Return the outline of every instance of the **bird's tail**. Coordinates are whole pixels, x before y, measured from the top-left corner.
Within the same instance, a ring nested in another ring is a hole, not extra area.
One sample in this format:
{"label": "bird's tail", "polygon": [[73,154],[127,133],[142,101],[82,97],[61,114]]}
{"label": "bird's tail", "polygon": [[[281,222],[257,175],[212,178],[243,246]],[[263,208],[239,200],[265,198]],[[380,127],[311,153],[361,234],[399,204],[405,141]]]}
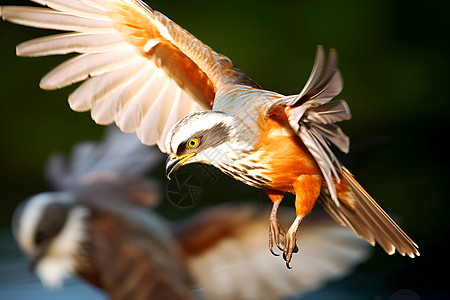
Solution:
{"label": "bird's tail", "polygon": [[319,202],[324,208],[338,223],[351,229],[359,236],[367,240],[370,244],[375,245],[375,240],[389,254],[393,254],[396,250],[403,256],[407,255],[411,257],[419,256],[418,247],[380,206],[375,201],[363,188],[346,168],[342,166],[342,179],[340,183],[336,184],[339,198],[345,205],[338,205],[332,200],[328,191],[324,188],[319,198]]}

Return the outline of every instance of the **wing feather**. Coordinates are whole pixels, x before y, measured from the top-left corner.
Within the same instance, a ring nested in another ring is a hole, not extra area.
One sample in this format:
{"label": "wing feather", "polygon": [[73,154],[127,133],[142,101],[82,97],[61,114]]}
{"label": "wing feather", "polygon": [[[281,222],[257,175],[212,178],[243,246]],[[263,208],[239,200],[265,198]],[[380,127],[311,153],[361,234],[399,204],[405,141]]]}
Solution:
{"label": "wing feather", "polygon": [[[101,124],[113,122],[115,116],[119,108],[113,105],[108,107],[109,103],[116,103],[130,99],[126,95],[128,87],[133,84],[141,84],[136,87],[130,87],[131,90],[139,89],[145,82],[145,73],[150,71],[145,69],[147,61],[139,57],[134,57],[126,67],[108,73],[101,76],[90,78],[81,84],[79,88],[74,91],[69,97],[69,103],[72,109],[76,111],[85,111],[92,109],[91,113],[94,120]],[[108,116],[99,117],[109,111]]]}
{"label": "wing feather", "polygon": [[[183,89],[178,89],[175,98],[174,97],[172,108],[165,124],[164,123],[164,128],[160,137],[158,141],[158,145],[161,150],[165,152],[166,146],[166,137],[168,133],[174,124],[180,119],[188,114],[192,111],[199,111],[203,109],[195,102],[186,100],[190,97]],[[142,131],[142,140],[144,141],[149,138],[146,134],[147,134],[143,127]]]}
{"label": "wing feather", "polygon": [[[168,120],[169,115],[171,111],[171,106],[166,105],[166,99],[174,99],[176,95],[175,94],[177,91],[176,83],[171,80],[163,79],[165,80],[164,85],[159,93],[159,95],[155,96],[155,101],[153,104],[142,117],[140,125],[137,132],[138,136],[144,131],[148,138],[153,140],[157,140],[159,136],[161,136],[165,124]],[[159,118],[154,116],[158,116],[159,113]]]}
{"label": "wing feather", "polygon": [[[75,52],[81,54],[63,63],[44,77],[41,82],[41,87],[45,89],[58,89],[74,83],[88,79],[86,84],[82,84],[68,99],[72,108],[79,111],[94,109],[91,114],[96,122],[104,124],[115,122],[125,131],[139,131],[139,135],[147,145],[156,143],[164,149],[165,133],[177,120],[172,119],[165,125],[166,118],[175,116],[182,117],[196,110],[211,109],[219,86],[229,84],[256,85],[245,74],[233,65],[230,59],[217,53],[159,12],[153,10],[140,0],[34,0],[50,8],[20,7],[2,7],[0,13],[3,19],[24,25],[42,28],[69,31],[73,32],[29,41],[18,46],[17,55],[38,56],[70,53]],[[142,85],[130,79],[127,67],[134,63],[138,57],[154,63],[145,65],[154,72],[155,67],[164,71],[165,80],[159,77]],[[180,98],[175,99],[162,98],[158,91],[162,91],[168,79],[174,83],[169,86],[177,91],[166,95],[184,95]],[[158,124],[159,128],[146,134],[144,128],[139,127],[143,117],[150,120],[143,123],[153,125]],[[118,69],[123,69],[123,80],[118,79]],[[156,103],[163,112],[150,108]],[[119,89],[111,87],[114,82],[120,83]],[[183,106],[180,110],[173,108],[175,104]],[[151,91],[145,98],[143,90]],[[184,104],[185,100],[195,104]],[[98,80],[92,80],[98,77],[104,77]],[[164,106],[158,101],[165,101]],[[158,84],[153,83],[158,78]],[[184,91],[179,93],[178,88]],[[109,109],[106,104],[112,105]]]}
{"label": "wing feather", "polygon": [[113,27],[113,21],[97,20],[88,18],[84,18],[46,8],[34,7],[12,6],[3,6],[1,12],[2,18],[16,24],[39,28],[48,29],[69,31],[82,32],[89,32],[103,30]]}
{"label": "wing feather", "polygon": [[[161,156],[159,151],[152,147],[144,146],[134,134],[128,134],[122,133],[119,129],[114,126],[110,126],[106,131],[105,135],[101,141],[97,142],[83,142],[76,145],[72,150],[69,156],[66,157],[60,153],[55,153],[50,156],[45,165],[45,171],[46,179],[53,188],[60,190],[72,190],[84,180],[88,177],[93,178],[100,178],[106,174],[119,173],[123,175],[122,180],[127,176],[124,175],[135,176],[146,173],[153,168],[160,162]],[[156,197],[148,197],[150,201]]]}
{"label": "wing feather", "polygon": [[312,155],[320,168],[323,176],[327,184],[331,197],[337,206],[340,205],[334,183],[340,181],[341,165],[336,157],[330,147],[331,143],[335,144],[340,150],[347,152],[349,148],[349,139],[335,123],[350,118],[350,112],[348,107],[344,100],[330,102],[342,89],[342,79],[339,71],[337,68],[337,53],[332,49],[325,67],[324,49],[320,45],[317,49],[316,59],[310,76],[305,87],[297,97],[288,96],[274,102],[271,106],[277,106],[282,105],[286,107],[286,112],[291,128],[297,133]]}
{"label": "wing feather", "polygon": [[333,202],[329,201],[329,197],[325,196],[320,198],[320,202],[330,215],[341,224],[349,227],[358,235],[364,238],[374,245],[376,240],[385,251],[389,254],[393,254],[396,250],[402,255],[407,255],[411,257],[419,256],[418,247],[403,231],[392,219],[357,182],[346,168],[343,167],[343,179],[348,185],[355,198],[353,202],[354,208],[347,207],[345,204],[337,208]]}
{"label": "wing feather", "polygon": [[105,53],[88,53],[79,55],[59,65],[42,78],[40,85],[41,88],[49,90],[58,89],[62,88],[86,79],[90,76],[93,77],[104,74],[108,72],[114,71],[127,65],[134,59],[135,49],[127,44],[121,45],[112,50]]}
{"label": "wing feather", "polygon": [[[93,109],[91,114],[96,122],[104,124],[116,121],[122,130],[129,131],[137,130],[147,144],[157,143],[164,148],[164,135],[170,126],[176,122],[175,117],[181,117],[196,110],[211,109],[218,85],[230,83],[241,83],[245,85],[252,81],[236,68],[228,58],[217,53],[159,12],[154,11],[141,1],[121,0],[34,0],[48,8],[5,6],[0,9],[2,19],[27,26],[66,31],[70,32],[32,40],[18,45],[17,54],[24,56],[39,56],[72,53],[81,54],[66,61],[47,74],[41,81],[41,87],[45,89],[58,89],[88,79],[69,98],[69,103],[73,109],[81,111]],[[164,70],[165,79],[160,76],[144,84],[130,75],[129,71],[132,65],[136,67],[136,72],[143,71],[135,63],[139,57],[151,63],[145,64],[152,73],[156,69]],[[141,120],[144,116],[148,120],[145,124],[158,125],[158,129],[145,133],[145,128],[140,128]],[[163,98],[158,90],[169,96],[183,95],[176,99]],[[169,79],[173,93],[163,92]],[[183,106],[178,110],[172,106],[176,104]],[[152,91],[144,98],[144,90]],[[194,104],[184,104],[186,100]],[[119,79],[120,73],[125,78]],[[112,88],[117,83],[120,87]],[[168,124],[166,118],[171,118]]]}
{"label": "wing feather", "polygon": [[104,8],[100,9],[86,4],[79,0],[69,0],[71,1],[63,0],[30,0],[40,4],[44,6],[47,6],[54,9],[58,11],[62,11],[67,13],[85,18],[91,18],[97,20],[101,20],[110,21]]}
{"label": "wing feather", "polygon": [[157,69],[146,82],[145,86],[136,93],[132,99],[130,99],[116,117],[116,123],[124,132],[134,131],[140,124],[143,117],[158,98],[160,94],[164,92],[163,90],[165,85],[171,79],[166,79],[161,70]]}
{"label": "wing feather", "polygon": [[[256,205],[244,204],[227,204],[206,210],[189,220],[178,225],[176,235],[186,256],[190,272],[198,285],[204,289],[206,298],[217,299],[282,299],[295,296],[319,287],[327,281],[347,274],[353,266],[367,258],[370,252],[370,247],[350,231],[337,225],[328,218],[314,214],[305,220],[298,238],[302,248],[293,261],[293,269],[289,270],[267,251],[265,246],[267,242],[267,211]],[[295,211],[279,209],[279,221],[289,223]]]}
{"label": "wing feather", "polygon": [[85,33],[67,33],[61,34],[38,38],[19,44],[16,49],[18,56],[35,57],[53,55],[59,55],[71,53],[93,53],[104,52],[113,49],[123,42],[123,37],[115,32],[111,32],[107,33],[103,32],[89,32]]}
{"label": "wing feather", "polygon": [[177,255],[176,246],[170,238],[170,233],[158,217],[128,204],[117,203],[113,209],[96,208],[92,203],[87,203],[94,213],[90,221],[92,236],[92,249],[91,253],[94,269],[102,279],[102,285],[112,299],[122,300],[129,299],[193,299],[191,292],[191,285],[182,259]]}
{"label": "wing feather", "polygon": [[[401,254],[413,257],[419,255],[416,245],[357,182],[344,166],[343,167],[331,149],[332,143],[345,153],[349,151],[349,139],[335,123],[350,119],[351,115],[345,100],[330,101],[341,92],[342,86],[341,74],[337,68],[337,53],[332,49],[325,68],[323,50],[319,45],[313,70],[305,87],[297,97],[286,97],[272,104],[286,106],[285,110],[291,127],[297,133],[316,161],[326,182],[326,188],[322,189],[319,201],[331,216],[340,224],[348,227],[371,244],[375,246],[375,240],[387,253],[392,254],[396,250]],[[341,188],[341,192],[337,192],[337,185]],[[342,187],[349,191],[343,192]]]}

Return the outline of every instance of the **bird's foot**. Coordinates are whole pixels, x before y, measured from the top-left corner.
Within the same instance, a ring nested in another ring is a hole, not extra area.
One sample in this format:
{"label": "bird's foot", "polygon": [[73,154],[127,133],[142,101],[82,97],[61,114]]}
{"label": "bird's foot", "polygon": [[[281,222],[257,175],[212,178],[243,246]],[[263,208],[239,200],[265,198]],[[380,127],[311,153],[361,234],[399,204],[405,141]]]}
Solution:
{"label": "bird's foot", "polygon": [[280,251],[284,251],[284,248],[281,242],[281,241],[285,239],[285,234],[286,234],[285,230],[279,223],[276,217],[272,218],[272,214],[269,221],[269,249],[271,253],[275,256],[279,256],[279,254],[276,254],[273,250],[274,242]]}
{"label": "bird's foot", "polygon": [[283,239],[284,245],[283,258],[286,262],[286,267],[291,270],[290,262],[292,258],[293,253],[298,253],[299,249],[296,243],[296,235],[301,219],[300,217],[297,217],[285,235],[284,240]]}

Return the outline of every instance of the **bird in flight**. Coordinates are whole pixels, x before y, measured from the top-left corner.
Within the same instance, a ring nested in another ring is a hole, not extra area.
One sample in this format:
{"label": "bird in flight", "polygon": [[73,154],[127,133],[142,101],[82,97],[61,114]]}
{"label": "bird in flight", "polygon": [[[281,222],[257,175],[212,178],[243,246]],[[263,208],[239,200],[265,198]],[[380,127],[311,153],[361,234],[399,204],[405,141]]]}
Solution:
{"label": "bird in flight", "polygon": [[[337,53],[331,49],[326,62],[323,48],[319,45],[311,75],[299,94],[288,96],[263,89],[231,62],[229,58],[216,52],[158,11],[153,10],[140,0],[32,0],[47,7],[4,6],[0,8],[1,19],[23,25],[68,32],[35,39],[18,45],[16,53],[20,56],[40,56],[73,53],[80,53],[55,68],[42,78],[40,85],[43,89],[59,89],[77,82],[84,81],[69,97],[69,105],[76,111],[90,111],[94,121],[100,124],[116,123],[121,130],[127,132],[135,131],[144,144],[157,144],[162,151],[170,154],[166,164],[166,173],[168,177],[181,166],[195,162],[213,165],[226,174],[251,186],[264,189],[273,203],[269,221],[269,250],[275,245],[282,251],[288,269],[293,253],[298,251],[296,234],[300,224],[318,201],[339,224],[349,227],[374,246],[376,240],[389,255],[395,252],[412,257],[419,255],[418,247],[360,185],[336,157],[330,146],[332,144],[345,153],[349,152],[349,139],[335,123],[350,118],[349,108],[344,100],[332,100],[342,90],[342,80],[337,65]],[[282,227],[277,217],[278,207],[285,193],[293,193],[295,197],[296,217],[287,231]]]}

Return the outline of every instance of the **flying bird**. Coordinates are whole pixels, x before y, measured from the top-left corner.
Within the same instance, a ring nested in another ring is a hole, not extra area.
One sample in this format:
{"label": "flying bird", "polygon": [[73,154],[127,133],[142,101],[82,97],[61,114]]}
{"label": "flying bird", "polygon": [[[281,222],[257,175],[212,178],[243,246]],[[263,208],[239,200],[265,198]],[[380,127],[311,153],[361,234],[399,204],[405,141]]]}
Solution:
{"label": "flying bird", "polygon": [[[162,158],[156,149],[142,145],[135,135],[125,134],[112,130],[101,143],[83,143],[75,147],[69,159],[60,155],[51,157],[46,166],[49,183],[60,188],[55,191],[34,195],[16,209],[13,219],[14,234],[31,267],[35,269],[44,284],[49,287],[61,287],[67,277],[77,274],[93,285],[105,291],[111,299],[280,299],[315,289],[329,280],[338,278],[350,273],[353,267],[367,258],[371,251],[367,244],[357,237],[349,230],[338,225],[325,215],[316,215],[306,220],[302,237],[303,251],[295,263],[296,269],[288,272],[273,256],[266,257],[263,245],[266,241],[266,211],[258,204],[229,203],[205,209],[184,220],[170,222],[154,211],[162,192],[155,182],[139,175],[152,169]],[[286,221],[294,212],[285,208],[279,212],[281,221]],[[101,157],[95,161],[88,159]]]}
{"label": "flying bird", "polygon": [[[40,85],[43,89],[59,89],[77,82],[84,81],[69,97],[69,105],[76,111],[91,111],[92,118],[99,124],[116,123],[121,130],[128,132],[135,131],[144,144],[157,144],[162,151],[170,154],[165,167],[168,177],[181,166],[195,162],[213,165],[226,174],[249,185],[265,190],[274,204],[269,219],[269,250],[275,245],[282,250],[287,267],[297,249],[296,234],[300,224],[318,201],[339,224],[347,226],[374,246],[377,241],[387,253],[392,254],[397,250],[400,254],[412,257],[419,255],[418,247],[371,197],[340,162],[332,151],[331,144],[347,154],[349,150],[349,139],[335,123],[351,118],[347,103],[342,100],[330,101],[342,90],[342,78],[337,66],[337,53],[331,49],[326,62],[323,47],[318,47],[312,73],[299,94],[287,96],[263,89],[242,71],[227,57],[216,52],[161,13],[152,9],[140,0],[32,0],[47,7],[2,6],[0,12],[2,19],[22,25],[68,32],[35,39],[18,45],[16,54],[29,57],[73,53],[80,53],[54,69],[42,78]],[[296,217],[287,231],[281,226],[277,216],[278,208],[285,192],[295,194]]]}

